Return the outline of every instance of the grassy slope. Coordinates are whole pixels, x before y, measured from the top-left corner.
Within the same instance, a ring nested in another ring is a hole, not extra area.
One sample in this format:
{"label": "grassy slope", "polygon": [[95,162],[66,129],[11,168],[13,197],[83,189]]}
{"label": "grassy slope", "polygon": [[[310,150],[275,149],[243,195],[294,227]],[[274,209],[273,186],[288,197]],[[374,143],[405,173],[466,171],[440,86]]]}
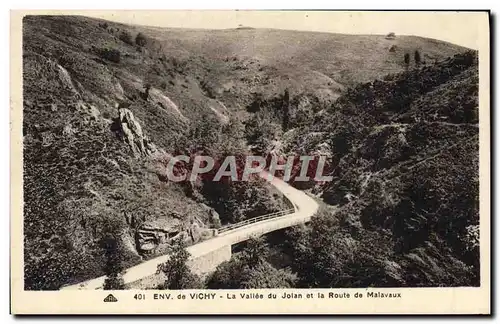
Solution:
{"label": "grassy slope", "polygon": [[[311,94],[330,104],[347,86],[381,77],[389,73],[404,71],[403,55],[420,49],[424,60],[431,62],[453,55],[466,49],[449,43],[412,36],[401,36],[393,40],[387,40],[382,36],[357,36],[325,33],[259,29],[193,30],[141,27],[108,22],[108,29],[99,28],[100,20],[83,17],[48,17],[43,19],[35,18],[39,51],[52,50],[49,45],[55,41],[64,43],[65,50],[72,49],[81,56],[87,56],[93,44],[96,48],[109,47],[118,49],[122,54],[122,63],[118,64],[119,70],[112,63],[104,68],[94,61],[86,62],[89,66],[79,71],[83,80],[88,69],[100,69],[99,83],[95,82],[91,85],[97,92],[111,97],[117,92],[115,83],[119,82],[128,95],[138,91],[142,84],[149,82],[160,89],[176,103],[182,113],[189,119],[198,116],[202,111],[212,114],[211,106],[224,113],[224,109],[213,103],[207,97],[219,100],[231,111],[241,114],[242,109],[250,104],[256,94],[262,94],[264,98],[274,97],[288,88],[293,98]],[[135,47],[127,45],[118,38],[123,30],[129,31],[133,37],[140,31],[151,38],[144,52],[137,52]],[[177,119],[164,112],[159,116],[171,120]],[[388,51],[394,44],[397,48],[395,52]]]}
{"label": "grassy slope", "polygon": [[[213,72],[207,82],[210,87],[231,105],[238,104],[243,106],[247,105],[248,95],[253,92],[262,93],[265,98],[282,92],[288,87],[292,95],[313,94],[327,101],[336,98],[345,87],[379,78],[389,73],[404,71],[403,55],[408,52],[413,57],[414,50],[423,52],[423,59],[429,63],[462,52],[465,48],[444,42],[412,36],[401,36],[389,41],[383,36],[365,35],[350,35],[265,29],[235,29],[207,31],[152,28],[147,31],[159,40],[167,53],[174,53],[182,57],[188,57],[194,53],[203,56],[215,64]],[[396,46],[395,52],[388,51],[392,46]],[[224,92],[225,89],[230,89],[230,93]]]}

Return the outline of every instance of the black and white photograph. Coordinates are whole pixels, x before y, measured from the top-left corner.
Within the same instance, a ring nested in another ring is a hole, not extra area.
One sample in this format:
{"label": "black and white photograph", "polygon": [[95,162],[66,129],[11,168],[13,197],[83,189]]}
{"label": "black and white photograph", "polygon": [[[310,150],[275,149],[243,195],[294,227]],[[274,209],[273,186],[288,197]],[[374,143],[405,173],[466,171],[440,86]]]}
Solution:
{"label": "black and white photograph", "polygon": [[[241,290],[233,298],[267,298],[246,290],[265,289],[283,299],[306,298],[307,289],[481,287],[480,234],[480,123],[479,50],[474,33],[457,35],[390,12],[375,13],[395,20],[370,27],[360,13],[316,11],[171,12],[131,15],[103,11],[73,14],[27,14],[22,19],[22,121],[22,151],[23,283],[25,291],[134,290],[159,290],[158,298],[170,299],[169,291],[198,290],[202,299],[223,290]],[[448,24],[460,22],[462,13],[435,12],[434,20]],[[370,297],[400,298],[389,289]],[[342,299],[346,293],[332,291],[330,298]],[[117,298],[104,292],[107,302]],[[488,21],[488,12],[478,12],[484,19]]]}

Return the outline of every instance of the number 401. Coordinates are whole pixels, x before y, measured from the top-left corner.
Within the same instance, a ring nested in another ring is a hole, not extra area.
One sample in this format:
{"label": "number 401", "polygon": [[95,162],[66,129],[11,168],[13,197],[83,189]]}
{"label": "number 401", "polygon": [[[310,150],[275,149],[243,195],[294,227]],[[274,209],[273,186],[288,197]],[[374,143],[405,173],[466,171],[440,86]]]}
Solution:
{"label": "number 401", "polygon": [[134,299],[139,300],[145,300],[145,294],[135,294],[134,297]]}

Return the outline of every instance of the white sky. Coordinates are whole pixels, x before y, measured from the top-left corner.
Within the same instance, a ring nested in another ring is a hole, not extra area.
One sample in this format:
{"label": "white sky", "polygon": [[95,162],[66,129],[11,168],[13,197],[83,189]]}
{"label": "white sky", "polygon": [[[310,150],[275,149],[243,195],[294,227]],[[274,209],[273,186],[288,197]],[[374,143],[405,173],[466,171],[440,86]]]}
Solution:
{"label": "white sky", "polygon": [[351,34],[386,34],[392,31],[400,35],[414,35],[438,39],[475,49],[479,48],[477,42],[479,30],[479,21],[487,19],[487,13],[483,12],[399,12],[311,11],[191,11],[149,11],[132,10],[128,11],[119,11],[81,12],[81,14],[132,24],[166,27],[217,29],[234,28],[240,24],[257,28],[270,28],[329,32]]}

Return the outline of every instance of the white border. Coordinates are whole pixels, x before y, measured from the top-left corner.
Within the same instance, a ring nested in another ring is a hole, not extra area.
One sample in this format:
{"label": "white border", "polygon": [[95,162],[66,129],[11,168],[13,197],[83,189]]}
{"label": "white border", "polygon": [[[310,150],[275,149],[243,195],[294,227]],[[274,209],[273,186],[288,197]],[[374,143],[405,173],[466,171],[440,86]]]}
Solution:
{"label": "white border", "polygon": [[[258,0],[241,2],[237,4],[233,1],[212,1],[208,2],[187,0],[181,2],[149,4],[144,1],[134,1],[126,0],[120,1],[120,7],[110,8],[106,2],[90,0],[80,3],[72,1],[60,1],[49,0],[42,3],[35,1],[12,1],[8,0],[2,2],[2,17],[2,43],[7,46],[0,53],[2,60],[3,74],[5,83],[1,93],[3,101],[7,107],[0,111],[4,125],[0,129],[0,144],[3,151],[7,153],[7,157],[0,160],[2,167],[4,179],[8,179],[10,174],[9,161],[9,129],[8,125],[9,119],[8,107],[9,99],[9,51],[7,50],[9,42],[9,14],[8,9],[122,9],[211,9],[232,9],[238,7],[242,9],[269,9],[274,8],[287,9],[311,9],[315,8],[356,9],[446,9],[493,9],[493,12],[498,12],[498,1],[450,1],[446,7],[440,2],[423,0],[410,2],[380,0],[376,2],[368,1],[358,1],[352,0],[345,2],[332,3],[331,1],[318,1],[314,0],[304,1],[266,1]],[[6,261],[9,254],[9,238],[6,232],[9,227],[9,216],[3,216],[4,233],[2,237],[2,255],[4,262],[2,269],[3,285],[2,303],[6,308],[9,303],[8,285],[9,265]],[[4,207],[5,215],[9,215],[8,207],[10,203],[9,194],[11,184],[7,181],[2,181],[1,193],[2,205]],[[500,194],[496,193],[493,200],[498,200]],[[12,316],[7,316],[6,321],[13,321]],[[496,135],[492,142],[493,146],[497,141]],[[95,323],[102,320],[88,319]],[[498,41],[497,34],[495,34],[494,42]],[[434,322],[426,318],[422,318],[427,322]],[[497,113],[493,123],[499,118]],[[498,220],[494,230],[498,230]],[[178,321],[169,317],[168,321]],[[409,317],[399,320],[409,321]],[[496,258],[499,252],[494,249]],[[268,322],[260,317],[259,321]],[[495,93],[498,89],[498,84],[494,89]],[[4,307],[3,314],[7,314]],[[491,57],[492,61],[497,57]],[[491,308],[497,309],[496,305]]]}

